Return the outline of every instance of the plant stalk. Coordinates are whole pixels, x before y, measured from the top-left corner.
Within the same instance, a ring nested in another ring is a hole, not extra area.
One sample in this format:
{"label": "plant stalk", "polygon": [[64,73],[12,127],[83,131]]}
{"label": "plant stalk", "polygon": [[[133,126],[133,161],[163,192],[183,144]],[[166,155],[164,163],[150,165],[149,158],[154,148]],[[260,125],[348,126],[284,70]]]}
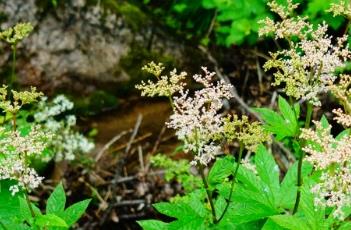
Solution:
{"label": "plant stalk", "polygon": [[[295,203],[292,214],[294,214],[297,212],[299,205],[301,197],[301,188],[303,183],[302,174],[302,169],[303,159],[305,155],[303,151],[301,151],[301,154],[298,162],[297,177],[297,191]],[[305,123],[305,128],[309,128],[310,126],[313,110],[313,105],[310,103],[308,103],[307,106],[307,111]]]}
{"label": "plant stalk", "polygon": [[201,175],[202,180],[204,185],[204,187],[206,191],[208,199],[210,204],[212,216],[213,222],[216,223],[218,222],[216,217],[216,213],[212,197],[212,193],[210,192],[207,180],[204,173],[204,166],[199,163],[199,171]]}
{"label": "plant stalk", "polygon": [[217,223],[219,223],[223,218],[229,207],[234,188],[236,176],[239,168],[242,157],[242,154],[244,149],[244,145],[241,141],[240,143],[239,154],[237,164],[234,172],[232,181],[231,186],[231,188],[227,203],[225,208],[219,219],[218,218]]}
{"label": "plant stalk", "polygon": [[30,211],[32,217],[34,218],[35,217],[35,213],[31,204],[28,194],[28,190],[26,189],[24,193],[25,193],[25,195],[26,201]]}
{"label": "plant stalk", "polygon": [[16,44],[13,44],[12,47],[12,63],[11,74],[10,78],[9,87],[11,89],[13,89],[13,85],[15,78],[16,62]]}

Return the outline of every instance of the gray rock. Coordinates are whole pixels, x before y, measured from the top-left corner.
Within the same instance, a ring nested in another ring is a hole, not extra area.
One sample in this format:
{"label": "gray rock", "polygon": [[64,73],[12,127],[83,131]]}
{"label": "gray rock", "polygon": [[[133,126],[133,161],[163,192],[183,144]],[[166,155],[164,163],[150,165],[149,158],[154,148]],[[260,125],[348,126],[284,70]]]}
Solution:
{"label": "gray rock", "polygon": [[[31,35],[19,45],[19,58],[17,64],[17,73],[19,82],[26,85],[36,85],[45,90],[63,87],[69,87],[77,90],[95,89],[86,85],[98,83],[107,84],[118,84],[129,80],[130,76],[120,66],[120,61],[132,48],[132,44],[138,43],[143,47],[148,46],[148,38],[151,32],[151,23],[137,31],[125,22],[124,15],[108,12],[98,5],[87,6],[85,0],[79,0],[71,1],[51,12],[43,12],[34,0],[23,1],[19,0],[0,1],[0,9],[7,15],[8,20],[0,26],[2,30],[19,22],[31,22],[35,28]],[[173,57],[182,57],[182,47],[179,43],[166,39],[154,35],[153,44],[153,49],[161,55],[166,54]],[[10,51],[5,55],[0,56],[0,66],[4,66],[10,59]]]}

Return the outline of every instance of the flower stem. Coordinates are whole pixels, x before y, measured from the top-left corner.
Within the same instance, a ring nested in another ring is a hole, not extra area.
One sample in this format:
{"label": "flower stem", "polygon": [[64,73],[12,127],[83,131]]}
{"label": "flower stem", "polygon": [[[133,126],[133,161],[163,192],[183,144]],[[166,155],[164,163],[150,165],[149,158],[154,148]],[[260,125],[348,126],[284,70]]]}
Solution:
{"label": "flower stem", "polygon": [[174,101],[173,100],[171,96],[168,96],[169,101],[173,111],[175,111]]}
{"label": "flower stem", "polygon": [[313,109],[313,105],[311,103],[307,103],[307,111],[305,123],[305,128],[309,128],[310,126],[312,115]]}
{"label": "flower stem", "polygon": [[[303,159],[305,155],[303,151],[301,151],[301,154],[298,162],[297,177],[297,191],[295,203],[292,214],[293,213],[294,214],[297,212],[299,205],[301,197],[301,188],[303,183],[302,174],[302,169]],[[313,110],[313,105],[309,103],[307,105],[307,111],[305,123],[305,128],[309,128],[310,126]]]}
{"label": "flower stem", "polygon": [[26,189],[24,193],[25,195],[26,201],[30,211],[31,215],[34,219],[35,216],[35,212],[34,211],[28,195],[28,190]]}
{"label": "flower stem", "polygon": [[241,141],[240,143],[239,154],[237,163],[233,176],[231,186],[231,188],[227,203],[225,208],[219,219],[217,221],[218,224],[223,218],[229,207],[231,200],[232,195],[233,193],[235,181],[236,177],[240,164],[242,158],[242,154],[244,149],[244,145]]}
{"label": "flower stem", "polygon": [[216,218],[216,213],[212,197],[212,193],[210,192],[207,180],[204,173],[204,166],[200,164],[199,165],[199,169],[200,175],[201,175],[205,190],[206,190],[207,196],[210,204],[212,216],[213,222],[216,223],[218,222]]}
{"label": "flower stem", "polygon": [[13,44],[12,47],[12,66],[10,79],[9,84],[9,88],[12,89],[13,89],[13,85],[15,78],[16,61],[16,44]]}

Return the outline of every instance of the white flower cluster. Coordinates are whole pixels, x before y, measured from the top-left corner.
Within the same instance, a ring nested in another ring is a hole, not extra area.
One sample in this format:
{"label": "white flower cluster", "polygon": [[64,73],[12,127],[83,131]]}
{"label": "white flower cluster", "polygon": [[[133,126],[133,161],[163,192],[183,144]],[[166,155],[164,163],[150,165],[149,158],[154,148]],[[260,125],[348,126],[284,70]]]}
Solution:
{"label": "white flower cluster", "polygon": [[50,139],[51,135],[42,131],[39,126],[33,126],[29,134],[23,135],[18,131],[2,129],[0,131],[0,180],[8,179],[15,180],[19,183],[10,187],[10,190],[13,195],[22,189],[31,190],[37,188],[41,182],[43,178],[39,176],[33,168],[30,168],[29,161],[30,157],[40,155],[46,147],[46,141]]}
{"label": "white flower cluster", "polygon": [[314,122],[316,126],[316,130],[307,129],[303,129],[300,138],[306,140],[308,144],[303,149],[308,155],[306,158],[307,161],[311,162],[316,170],[321,170],[322,172],[319,183],[314,186],[311,191],[316,195],[315,204],[320,206],[335,207],[335,211],[333,212],[333,216],[341,220],[345,218],[343,211],[343,207],[351,205],[351,166],[350,162],[351,156],[351,138],[349,135],[339,138],[335,138],[330,134],[331,126],[325,127],[322,126],[321,122]]}
{"label": "white flower cluster", "polygon": [[67,115],[63,117],[65,119],[57,120],[56,116],[61,115],[66,112],[70,110],[74,107],[74,104],[63,95],[58,95],[60,96],[55,97],[51,103],[47,102],[47,99],[45,98],[39,103],[38,112],[34,116],[36,123],[40,124],[44,130],[50,131],[54,133],[54,138],[48,143],[49,147],[52,151],[52,155],[44,156],[44,160],[49,161],[54,157],[56,161],[69,160],[74,160],[76,156],[81,153],[88,153],[94,148],[94,144],[81,134],[73,129],[76,124],[76,117],[73,115]]}
{"label": "white flower cluster", "polygon": [[[306,18],[292,17],[288,17],[290,13],[282,16],[282,21],[277,23],[268,18],[261,23],[265,23],[260,33],[261,35],[267,33],[274,32],[277,38],[284,38],[289,41],[290,46],[289,49],[282,50],[271,54],[272,59],[266,62],[264,66],[265,70],[276,69],[274,85],[285,85],[284,90],[288,96],[306,100],[317,106],[320,106],[318,95],[330,90],[330,86],[334,83],[337,77],[334,72],[336,68],[344,66],[345,61],[351,57],[351,55],[347,45],[343,45],[348,41],[346,36],[337,39],[334,43],[331,37],[327,35],[327,24],[319,25],[317,29],[314,29],[312,24],[308,22]],[[277,3],[271,10],[277,12]],[[291,11],[298,6],[294,5],[289,8]],[[291,39],[294,36],[299,37],[298,41]],[[278,8],[281,12],[283,10],[282,6]]]}
{"label": "white flower cluster", "polygon": [[204,88],[196,91],[191,97],[189,91],[180,90],[180,96],[173,96],[175,111],[170,117],[170,120],[167,124],[168,127],[176,130],[176,134],[180,140],[183,140],[185,144],[185,150],[190,151],[196,154],[193,164],[199,162],[204,165],[207,165],[217,155],[221,153],[221,148],[214,141],[215,138],[223,132],[223,125],[224,121],[222,115],[218,112],[222,107],[222,99],[231,99],[231,85],[219,80],[216,85],[212,83],[214,73],[209,72],[205,67],[202,68],[205,74],[206,75],[195,75],[194,80],[204,85]]}

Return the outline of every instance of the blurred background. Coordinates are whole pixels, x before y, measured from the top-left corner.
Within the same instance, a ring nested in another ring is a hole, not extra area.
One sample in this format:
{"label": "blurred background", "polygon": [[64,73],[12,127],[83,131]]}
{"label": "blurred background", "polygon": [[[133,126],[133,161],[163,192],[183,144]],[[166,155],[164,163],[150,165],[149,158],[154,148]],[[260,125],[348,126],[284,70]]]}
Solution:
{"label": "blurred background", "polygon": [[[77,130],[94,142],[96,146],[91,152],[69,164],[65,161],[51,162],[40,170],[47,179],[48,184],[63,180],[71,202],[87,197],[94,197],[86,216],[80,222],[79,229],[138,229],[135,220],[156,217],[151,204],[182,193],[183,189],[173,180],[166,180],[163,170],[150,163],[150,157],[158,153],[164,153],[174,159],[188,158],[182,152],[172,132],[163,126],[171,111],[166,99],[149,99],[141,97],[134,85],[152,77],[141,71],[141,67],[151,61],[164,63],[167,72],[174,68],[188,72],[189,76],[199,72],[201,66],[206,66],[220,77],[229,79],[236,89],[237,97],[227,106],[238,112],[245,112],[245,106],[272,106],[280,90],[271,86],[271,76],[263,71],[261,65],[269,58],[268,52],[287,45],[272,38],[258,38],[259,21],[267,17],[276,18],[268,9],[266,0],[25,0],[0,0],[0,31],[21,22],[30,22],[34,27],[33,32],[17,46],[16,87],[24,89],[34,85],[50,98],[63,94],[75,104],[71,112],[77,116]],[[301,5],[298,12],[302,17],[308,15],[314,25],[324,21],[330,25],[330,34],[339,35],[344,33],[347,22],[343,17],[334,17],[326,11],[334,0],[297,0]],[[11,48],[5,43],[0,43],[0,73],[2,84],[11,76]],[[45,186],[36,196],[47,196]]]}

